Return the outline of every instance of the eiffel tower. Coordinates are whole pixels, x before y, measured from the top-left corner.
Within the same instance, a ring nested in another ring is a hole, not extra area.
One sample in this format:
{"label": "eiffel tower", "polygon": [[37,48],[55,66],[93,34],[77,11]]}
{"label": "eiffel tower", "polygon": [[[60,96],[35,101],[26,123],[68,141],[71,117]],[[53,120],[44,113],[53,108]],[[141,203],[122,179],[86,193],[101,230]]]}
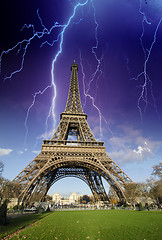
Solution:
{"label": "eiffel tower", "polygon": [[35,159],[28,164],[25,169],[20,172],[13,180],[14,183],[19,183],[21,187],[20,194],[18,198],[21,204],[25,203],[29,204],[34,201],[43,201],[48,191],[53,184],[59,180],[66,177],[76,177],[84,181],[89,186],[96,201],[107,201],[108,197],[103,184],[102,178],[105,179],[116,193],[120,201],[124,202],[126,201],[125,190],[127,184],[133,182],[107,154],[105,150],[104,142],[100,142],[96,140],[87,122],[87,116],[83,111],[81,103],[78,82],[78,77],[77,73],[78,69],[78,65],[74,62],[71,66],[71,78],[68,98],[65,110],[60,116],[60,122],[54,134],[50,140],[43,140],[42,149]]}

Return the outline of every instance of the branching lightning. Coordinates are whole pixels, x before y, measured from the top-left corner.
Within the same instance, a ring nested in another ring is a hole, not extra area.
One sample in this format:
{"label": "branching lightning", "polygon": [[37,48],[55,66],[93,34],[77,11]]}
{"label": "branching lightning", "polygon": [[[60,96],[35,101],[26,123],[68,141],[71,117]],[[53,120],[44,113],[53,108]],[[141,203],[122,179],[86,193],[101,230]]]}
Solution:
{"label": "branching lightning", "polygon": [[[35,31],[35,29],[34,25],[30,24],[29,25],[25,24],[24,25],[21,30],[22,32],[26,27],[27,29],[32,28],[33,36],[28,39],[24,39],[16,44],[16,45],[9,49],[5,51],[2,51],[1,55],[0,56],[0,74],[1,72],[1,66],[2,58],[4,54],[8,54],[13,51],[16,50],[18,55],[21,51],[22,53],[22,58],[20,66],[17,70],[13,71],[10,75],[4,78],[4,81],[8,79],[11,79],[15,74],[19,73],[23,70],[25,58],[27,51],[28,47],[35,38],[39,38],[39,39],[43,37],[43,36],[47,34],[48,35],[51,33],[54,28],[60,28],[64,27],[64,25],[60,25],[56,22],[50,29],[50,30],[47,29],[43,23],[41,18],[39,14],[39,8],[37,11],[37,15],[40,21],[41,25],[43,28],[43,30],[41,31]],[[58,39],[54,40],[57,41],[58,41]]]}
{"label": "branching lightning", "polygon": [[93,107],[98,111],[100,123],[100,137],[102,137],[102,126],[101,128],[102,115],[100,109],[95,105],[95,101],[94,97],[91,96],[88,92],[87,90],[86,92],[85,85],[85,75],[83,67],[82,59],[81,55],[81,51],[80,54],[80,63],[82,72],[83,80],[83,90],[85,98],[87,98],[87,97],[91,99]]}
{"label": "branching lightning", "polygon": [[54,79],[54,70],[55,64],[57,60],[57,59],[61,53],[62,51],[63,44],[64,38],[64,34],[66,30],[70,24],[72,19],[74,18],[77,8],[85,5],[88,3],[88,0],[85,1],[85,2],[81,4],[82,3],[78,3],[74,8],[73,13],[70,17],[67,23],[63,28],[62,32],[60,34],[61,41],[60,42],[59,50],[55,56],[55,57],[52,62],[51,74],[52,78],[52,83],[54,90],[54,97],[53,97],[51,110],[54,122],[53,131],[55,128],[55,115],[54,111],[55,107],[56,91],[56,87]]}
{"label": "branching lightning", "polygon": [[[81,54],[81,50],[80,52],[80,62],[82,74],[83,88],[83,92],[86,100],[86,98],[88,97],[91,101],[94,108],[98,111],[99,119],[100,136],[100,140],[101,140],[103,136],[102,131],[102,118],[107,125],[110,132],[113,137],[114,135],[114,134],[111,129],[110,126],[109,122],[108,122],[102,114],[100,109],[99,109],[95,103],[95,98],[87,92],[91,89],[90,88],[89,86],[88,91],[86,91],[86,87],[85,82],[86,82],[85,78],[85,74],[84,70],[82,57]],[[86,102],[85,100],[85,105],[86,103]]]}
{"label": "branching lightning", "polygon": [[[99,117],[100,135],[100,140],[102,137],[102,128],[101,123],[102,125],[102,119],[103,117],[100,110],[95,104],[95,98],[92,96],[91,96],[89,92],[91,87],[91,83],[95,80],[96,76],[98,75],[96,82],[97,82],[100,77],[101,77],[103,73],[101,68],[101,64],[103,57],[103,53],[102,55],[99,59],[96,52],[96,51],[98,48],[98,31],[99,25],[96,18],[96,10],[93,1],[91,0],[92,10],[93,8],[93,14],[95,26],[95,42],[96,42],[95,46],[93,46],[91,50],[93,55],[94,55],[95,59],[97,63],[96,69],[95,70],[91,77],[89,83],[87,84],[87,88],[86,90],[85,81],[85,75],[83,67],[82,57],[81,54],[81,50],[80,53],[80,63],[82,72],[83,80],[83,90],[85,98],[85,100],[84,107],[86,104],[86,99],[87,97],[91,99],[93,107],[98,111]],[[104,120],[106,121],[105,118]]]}
{"label": "branching lightning", "polygon": [[[25,28],[28,29],[32,29],[32,36],[28,39],[24,39],[11,48],[6,51],[2,51],[0,58],[0,72],[1,70],[1,62],[4,54],[8,54],[13,51],[16,50],[18,54],[22,53],[21,65],[18,69],[12,72],[9,76],[5,77],[4,81],[12,78],[15,74],[19,73],[23,70],[25,59],[26,54],[29,46],[35,38],[41,39],[46,35],[50,35],[54,29],[58,28],[62,30],[52,42],[46,41],[41,43],[40,48],[47,44],[52,47],[54,44],[59,42],[59,49],[54,58],[51,65],[51,84],[46,87],[42,90],[39,90],[33,94],[33,100],[31,104],[28,108],[26,116],[24,125],[26,130],[25,139],[25,144],[27,137],[28,133],[28,129],[27,124],[31,109],[34,107],[36,100],[38,95],[44,94],[49,88],[53,87],[53,97],[51,105],[46,121],[46,131],[47,133],[48,120],[52,114],[53,122],[53,126],[51,132],[55,129],[55,102],[57,94],[56,86],[55,81],[54,75],[55,69],[55,64],[58,58],[62,52],[64,39],[64,34],[69,26],[71,26],[71,28],[73,24],[79,24],[84,18],[80,18],[78,22],[72,21],[76,14],[77,9],[84,6],[89,3],[90,3],[93,10],[93,15],[95,27],[95,46],[92,47],[91,51],[95,59],[97,64],[96,68],[89,81],[87,85],[87,90],[83,83],[84,89],[85,103],[86,105],[86,98],[88,97],[91,99],[93,107],[97,110],[99,115],[100,129],[100,136],[102,139],[102,129],[101,124],[102,118],[107,122],[102,115],[100,110],[95,104],[95,97],[91,96],[89,92],[91,88],[91,83],[96,80],[96,84],[103,73],[101,67],[102,60],[104,55],[100,57],[97,56],[98,44],[99,46],[98,39],[98,31],[99,25],[96,18],[96,10],[94,5],[93,0],[87,0],[83,3],[79,3],[74,6],[71,2],[73,6],[73,13],[69,18],[66,24],[60,24],[56,21],[53,26],[49,29],[45,26],[39,14],[39,8],[37,11],[37,15],[41,25],[43,31],[36,31],[34,24],[24,24],[21,30],[22,32]],[[80,56],[80,62],[83,75],[83,82],[84,84],[85,79],[85,75],[83,70],[83,66],[81,58],[81,53]],[[83,8],[82,10],[82,16],[83,14]],[[97,89],[97,84],[96,87]]]}
{"label": "branching lightning", "polygon": [[[154,33],[153,40],[151,44],[149,49],[146,49],[144,45],[143,39],[145,32],[145,28],[144,24],[151,25],[151,21],[147,18],[145,13],[142,10],[142,4],[141,0],[140,1],[139,13],[141,14],[142,18],[142,32],[140,38],[141,45],[144,55],[145,60],[144,61],[143,67],[143,71],[136,76],[136,77],[130,79],[138,81],[140,78],[143,78],[145,82],[137,87],[141,88],[141,92],[137,102],[137,107],[138,107],[141,119],[142,119],[143,115],[143,113],[144,111],[145,112],[148,106],[148,104],[151,104],[148,99],[148,89],[150,83],[150,90],[153,103],[153,105],[157,113],[158,113],[155,101],[154,94],[153,96],[152,82],[148,74],[147,64],[148,64],[153,47],[156,42],[156,41],[158,30],[162,21],[162,17],[159,21],[157,25]],[[145,103],[144,110],[143,112],[142,110],[141,105],[143,101],[144,105]]]}
{"label": "branching lightning", "polygon": [[99,25],[96,18],[96,11],[95,7],[93,3],[93,1],[90,2],[92,2],[92,6],[94,14],[94,21],[96,26],[95,29],[95,37],[96,45],[92,47],[92,52],[94,56],[96,61],[97,61],[97,66],[95,71],[92,75],[91,79],[89,83],[89,86],[86,92],[88,93],[90,88],[90,85],[94,80],[97,74],[98,73],[99,73],[98,78],[99,79],[103,73],[101,68],[101,64],[103,57],[103,53],[101,57],[102,58],[98,58],[96,52],[96,51],[98,48],[98,29]]}
{"label": "branching lightning", "polygon": [[[27,139],[28,129],[27,125],[29,116],[31,110],[35,104],[38,95],[44,94],[49,88],[53,88],[53,96],[51,105],[46,121],[46,132],[47,128],[48,119],[52,116],[53,121],[52,132],[55,128],[55,104],[57,92],[55,81],[55,65],[59,56],[61,55],[63,47],[65,33],[70,26],[72,27],[73,24],[79,24],[84,18],[80,18],[76,23],[74,20],[78,8],[81,8],[90,3],[93,10],[93,17],[95,26],[95,30],[94,34],[95,38],[95,45],[91,49],[91,53],[92,53],[97,64],[95,69],[86,87],[85,82],[85,75],[83,67],[82,57],[80,52],[80,62],[83,78],[83,88],[85,99],[85,105],[86,103],[86,98],[91,99],[93,107],[98,111],[99,118],[100,124],[100,135],[102,139],[102,129],[101,124],[103,119],[106,121],[103,117],[100,110],[95,103],[95,97],[90,95],[90,91],[92,82],[97,82],[103,74],[102,67],[102,63],[104,56],[103,54],[99,57],[97,53],[99,47],[98,34],[99,24],[96,17],[96,9],[93,0],[86,0],[82,3],[78,2],[75,6],[71,3],[73,7],[73,11],[66,24],[60,24],[56,21],[50,29],[45,26],[39,14],[39,10],[37,10],[37,15],[41,25],[42,31],[36,31],[35,26],[31,24],[24,24],[21,30],[22,31],[25,29],[32,29],[32,35],[30,38],[19,41],[16,45],[1,53],[0,58],[0,74],[1,72],[1,66],[3,57],[14,51],[21,55],[21,62],[20,67],[4,78],[4,82],[5,81],[12,78],[16,74],[20,73],[24,67],[26,54],[29,46],[33,41],[35,39],[43,39],[43,37],[51,34],[55,29],[59,29],[60,31],[56,38],[51,41],[53,42],[46,41],[42,41],[40,47],[43,47],[46,43],[50,46],[54,46],[55,42],[59,44],[59,48],[52,62],[50,71],[51,75],[51,83],[42,90],[39,90],[33,94],[33,99],[31,104],[28,108],[26,115],[25,122],[25,127],[26,131],[25,140]],[[157,112],[157,110],[153,93],[152,86],[152,82],[148,74],[148,64],[153,47],[156,42],[157,35],[162,19],[160,19],[156,27],[154,34],[153,40],[151,44],[149,49],[145,48],[144,40],[143,40],[145,32],[145,24],[150,25],[152,24],[150,20],[146,16],[145,12],[142,9],[142,0],[140,0],[139,14],[142,16],[142,32],[140,37],[140,41],[142,49],[144,54],[144,58],[143,71],[133,78],[132,79],[136,80],[143,79],[143,84],[139,85],[139,87],[141,90],[140,95],[138,99],[137,104],[141,118],[148,105],[152,103],[148,99],[148,86],[150,86],[150,90],[153,104]],[[142,110],[142,103],[145,103],[144,110]]]}
{"label": "branching lightning", "polygon": [[[36,100],[37,95],[41,95],[44,94],[44,93],[47,89],[51,87],[52,86],[47,86],[43,91],[39,91],[35,93],[33,97],[33,101],[31,105],[29,107],[27,111],[26,117],[25,120],[25,126],[26,130],[25,139],[25,144],[26,142],[27,137],[28,133],[28,130],[27,123],[29,115],[31,109],[34,105]],[[46,124],[47,126],[47,121]]]}
{"label": "branching lightning", "polygon": [[[27,137],[28,131],[27,123],[31,108],[34,106],[37,96],[41,94],[42,95],[48,89],[52,87],[53,87],[54,94],[53,97],[51,106],[47,117],[46,124],[47,124],[48,119],[52,114],[53,120],[53,131],[55,128],[55,111],[54,113],[55,107],[55,102],[57,94],[56,86],[54,76],[54,72],[55,64],[59,56],[62,52],[63,45],[64,39],[64,34],[67,29],[71,23],[72,19],[75,17],[77,9],[86,5],[89,1],[90,0],[87,0],[83,3],[79,3],[74,6],[73,12],[71,16],[69,18],[66,24],[62,25],[61,25],[57,22],[55,22],[53,26],[48,30],[44,24],[39,14],[39,10],[37,10],[37,14],[43,29],[42,31],[36,31],[34,25],[30,24],[29,25],[25,24],[21,30],[21,31],[25,28],[29,29],[30,27],[32,30],[33,36],[28,39],[24,39],[16,44],[16,45],[6,51],[2,51],[2,52],[0,56],[0,74],[1,72],[1,68],[2,58],[4,54],[8,54],[13,51],[16,50],[18,55],[22,50],[23,53],[21,62],[21,66],[16,70],[13,72],[8,76],[4,78],[4,81],[8,79],[11,79],[15,74],[19,73],[23,70],[25,58],[28,47],[35,38],[41,38],[45,35],[50,35],[52,31],[56,28],[60,28],[62,29],[60,33],[58,35],[56,39],[54,39],[52,43],[51,43],[47,41],[43,42],[40,47],[41,47],[45,44],[52,46],[57,42],[60,40],[59,47],[59,49],[54,58],[52,62],[51,69],[51,83],[50,85],[46,87],[41,91],[40,90],[33,94],[33,100],[27,111],[26,117],[25,120],[25,127],[26,129],[25,142]],[[80,19],[79,22],[75,23],[75,22],[72,24],[79,24],[82,19]]]}

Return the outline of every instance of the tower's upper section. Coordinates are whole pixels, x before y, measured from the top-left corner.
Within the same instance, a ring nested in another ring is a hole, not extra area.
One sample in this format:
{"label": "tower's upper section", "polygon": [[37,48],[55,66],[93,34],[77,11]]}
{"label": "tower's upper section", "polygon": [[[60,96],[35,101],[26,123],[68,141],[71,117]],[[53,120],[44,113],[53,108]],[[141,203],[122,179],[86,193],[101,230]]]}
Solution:
{"label": "tower's upper section", "polygon": [[78,66],[75,62],[75,59],[74,62],[71,66],[71,72],[72,70],[71,77],[70,86],[69,91],[68,98],[65,110],[65,113],[79,114],[83,114],[83,111],[81,103],[79,90],[78,79],[77,70],[78,72]]}

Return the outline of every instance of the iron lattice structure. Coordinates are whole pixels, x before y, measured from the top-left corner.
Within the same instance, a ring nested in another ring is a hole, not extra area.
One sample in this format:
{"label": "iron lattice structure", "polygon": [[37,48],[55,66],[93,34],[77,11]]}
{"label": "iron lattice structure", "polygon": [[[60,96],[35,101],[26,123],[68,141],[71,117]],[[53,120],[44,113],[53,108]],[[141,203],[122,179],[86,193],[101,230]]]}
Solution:
{"label": "iron lattice structure", "polygon": [[84,181],[90,188],[96,201],[98,200],[107,201],[108,197],[104,188],[102,177],[107,181],[114,190],[121,201],[126,201],[125,190],[128,183],[132,183],[132,181],[121,169],[107,154],[105,150],[104,142],[98,142],[95,138],[87,122],[87,116],[83,111],[81,103],[78,82],[78,77],[77,73],[78,69],[78,65],[74,62],[71,66],[72,73],[68,98],[65,110],[61,115],[60,122],[51,140],[43,140],[42,150],[34,160],[27,165],[27,167],[18,174],[13,181],[20,184],[21,188],[21,192],[18,198],[20,203],[30,203],[34,201],[43,201],[50,187],[57,181],[68,176],[72,177],[76,177]]}

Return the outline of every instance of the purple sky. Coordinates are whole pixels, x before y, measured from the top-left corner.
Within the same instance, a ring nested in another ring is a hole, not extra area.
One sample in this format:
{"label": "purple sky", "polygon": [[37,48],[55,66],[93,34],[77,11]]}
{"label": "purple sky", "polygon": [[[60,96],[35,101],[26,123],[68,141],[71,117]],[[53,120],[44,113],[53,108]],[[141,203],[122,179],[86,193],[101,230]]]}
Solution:
{"label": "purple sky", "polygon": [[[160,0],[135,1],[125,0],[116,1],[112,0],[74,1],[62,0],[50,1],[29,1],[25,2],[19,1],[1,4],[0,17],[1,34],[0,43],[1,63],[0,88],[0,159],[4,164],[3,176],[11,180],[34,159],[41,149],[42,141],[45,136],[51,139],[54,122],[56,127],[60,119],[59,114],[64,111],[67,99],[71,73],[70,68],[74,58],[78,64],[78,73],[81,99],[84,111],[88,116],[88,122],[97,139],[104,141],[108,155],[124,170],[133,181],[143,181],[150,177],[152,166],[160,162],[162,155],[162,31],[162,4]],[[85,194],[89,193],[89,189],[81,180],[66,178],[57,183],[51,188],[50,193],[58,192],[66,194],[75,191]],[[54,88],[50,87],[42,94],[37,95],[33,107],[34,94],[45,89],[51,85],[52,78],[51,74],[52,62],[54,67],[54,82],[57,92],[54,109],[55,117],[50,116],[47,121],[54,95]],[[13,48],[19,42],[25,40],[32,39],[26,50],[22,70],[10,78],[4,79],[21,68],[24,51],[26,47],[25,42],[8,52],[2,52]],[[77,8],[73,18],[69,21],[78,2],[86,4]],[[20,31],[25,24],[33,24],[34,27],[26,28]],[[60,54],[61,34],[64,28],[63,39]],[[51,44],[58,39],[52,46],[45,44],[41,47],[42,43],[47,42]],[[92,100],[89,96],[93,97],[95,108]],[[39,8],[39,17],[36,13]],[[51,29],[55,23],[55,28]]]}

